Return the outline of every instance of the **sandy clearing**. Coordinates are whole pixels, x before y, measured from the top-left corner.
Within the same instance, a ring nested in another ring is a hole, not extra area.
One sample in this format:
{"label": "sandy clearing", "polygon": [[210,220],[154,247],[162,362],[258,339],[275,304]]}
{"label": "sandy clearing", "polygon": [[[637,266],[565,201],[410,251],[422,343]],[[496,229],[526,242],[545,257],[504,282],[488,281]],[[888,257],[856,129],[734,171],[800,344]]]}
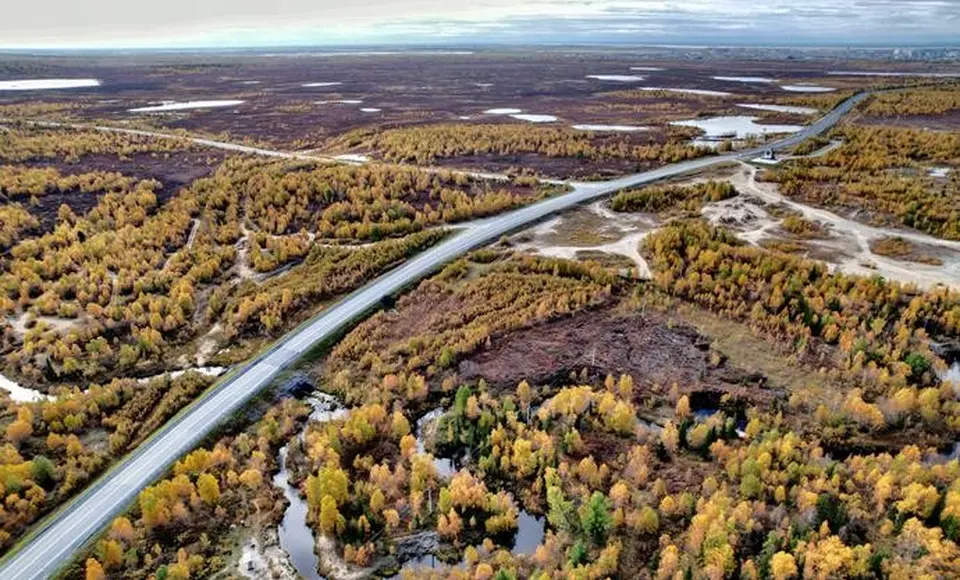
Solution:
{"label": "sandy clearing", "polygon": [[196,357],[196,364],[202,368],[216,351],[223,336],[224,327],[220,322],[216,322],[210,329],[198,342]]}
{"label": "sandy clearing", "polygon": [[370,157],[365,155],[359,154],[339,154],[341,155],[336,155],[332,158],[339,161],[343,161],[353,163],[365,163],[370,161]]}
{"label": "sandy clearing", "polygon": [[640,245],[645,237],[649,235],[650,231],[632,233],[624,236],[620,239],[612,243],[589,246],[573,246],[538,244],[534,243],[517,245],[517,249],[532,251],[543,256],[575,260],[581,252],[597,252],[620,255],[628,258],[633,261],[637,269],[637,276],[642,279],[651,279],[652,275],[648,264],[640,253]]}
{"label": "sandy clearing", "polygon": [[81,319],[77,318],[63,318],[48,316],[34,316],[28,312],[24,312],[19,315],[7,317],[7,321],[12,327],[15,333],[21,336],[25,335],[27,331],[27,322],[32,316],[38,324],[42,323],[61,333],[63,333],[81,325]]}
{"label": "sandy clearing", "polygon": [[[623,256],[631,260],[637,268],[637,275],[645,279],[652,277],[649,266],[640,253],[640,245],[644,238],[654,230],[656,223],[652,217],[642,214],[615,213],[606,206],[606,199],[566,213],[521,232],[515,236],[514,246],[519,250],[532,252],[546,256],[570,259],[576,259],[581,252],[598,252]],[[593,244],[576,242],[571,235],[584,231],[595,235],[599,243]]]}
{"label": "sandy clearing", "polygon": [[[758,245],[769,239],[790,240],[790,236],[779,230],[782,219],[774,217],[768,210],[771,205],[785,206],[799,213],[806,219],[823,224],[829,235],[822,239],[803,240],[812,253],[809,257],[825,262],[830,270],[868,277],[879,275],[891,280],[927,288],[943,285],[955,288],[960,287],[960,242],[947,241],[913,231],[873,227],[838,215],[828,210],[812,207],[787,199],[778,192],[776,184],[757,182],[757,168],[741,161],[739,170],[729,175],[714,178],[734,185],[741,194],[733,198],[704,205],[701,215],[712,224],[727,228],[749,244]],[[640,276],[649,278],[650,270],[639,249],[644,238],[663,225],[657,216],[646,214],[615,213],[602,201],[586,207],[575,209],[516,234],[512,240],[516,249],[548,256],[570,259],[583,258],[583,252],[601,252],[623,256],[633,261]],[[869,247],[874,240],[894,235],[932,249],[945,264],[941,266],[905,262],[873,254]],[[707,178],[695,178],[681,183],[687,185],[703,182]]]}
{"label": "sandy clearing", "polygon": [[326,576],[333,580],[360,580],[368,578],[372,576],[371,569],[355,568],[347,563],[340,557],[339,549],[335,540],[325,535],[319,534],[316,540],[316,552],[319,559],[320,566],[320,570]]}
{"label": "sandy clearing", "polygon": [[[260,533],[255,533],[249,540],[244,543],[237,567],[238,572],[241,576],[254,580],[259,580],[265,578],[272,578],[276,580],[296,580],[300,577],[293,568],[286,554],[279,548],[276,530],[264,530]],[[259,537],[261,534],[266,537],[262,544]]]}
{"label": "sandy clearing", "polygon": [[159,377],[168,376],[172,380],[181,376],[188,372],[196,372],[202,375],[213,377],[217,377],[221,375],[227,370],[226,367],[211,366],[207,367],[195,367],[167,372],[147,377],[137,378],[137,382],[142,384],[147,383]]}
{"label": "sandy clearing", "polygon": [[235,267],[237,275],[240,279],[248,279],[259,283],[260,275],[249,266],[249,254],[251,243],[250,239],[252,233],[246,226],[246,224],[241,223],[241,231],[242,235],[235,245],[238,252]]}
{"label": "sandy clearing", "polygon": [[7,392],[12,400],[18,402],[38,402],[52,399],[53,398],[33,389],[25,388],[0,373],[0,389]]}
{"label": "sandy clearing", "polygon": [[[960,242],[944,240],[916,232],[891,228],[880,228],[867,225],[840,216],[828,210],[813,207],[790,200],[778,192],[776,184],[756,182],[756,167],[744,165],[746,169],[738,172],[728,179],[742,193],[759,199],[762,203],[781,204],[800,212],[804,218],[828,225],[833,235],[831,239],[809,241],[810,245],[819,246],[838,254],[838,259],[826,262],[832,269],[863,276],[879,275],[904,283],[911,283],[923,288],[930,288],[941,284],[955,288],[960,287]],[[914,243],[938,248],[944,252],[942,266],[905,262],[874,254],[870,249],[870,241],[891,236],[897,236]],[[748,233],[744,239],[755,243],[764,237],[776,224],[771,226],[761,220],[761,232]]]}

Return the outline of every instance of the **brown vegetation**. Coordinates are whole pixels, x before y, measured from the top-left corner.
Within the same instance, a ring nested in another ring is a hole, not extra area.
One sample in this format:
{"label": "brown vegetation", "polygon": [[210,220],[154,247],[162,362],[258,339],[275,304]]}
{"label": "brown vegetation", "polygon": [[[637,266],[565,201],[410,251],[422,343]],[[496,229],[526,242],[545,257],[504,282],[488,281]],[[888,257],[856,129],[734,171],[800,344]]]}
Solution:
{"label": "brown vegetation", "polygon": [[931,265],[941,265],[944,263],[939,258],[921,253],[915,245],[904,239],[899,237],[885,237],[872,242],[870,246],[871,252],[878,255],[919,263]]}
{"label": "brown vegetation", "polygon": [[[167,477],[142,491],[131,514],[116,518],[94,546],[83,566],[88,579],[92,568],[112,576],[136,579],[170,578],[175,579],[202,578],[223,570],[228,559],[230,528],[238,525],[263,526],[277,525],[282,517],[283,496],[281,491],[269,483],[267,475],[276,469],[275,456],[278,448],[291,437],[306,414],[305,406],[294,401],[286,401],[273,407],[253,426],[241,433],[222,437],[213,444],[193,451],[176,463]],[[85,573],[74,567],[69,576],[81,576]]]}
{"label": "brown vegetation", "polygon": [[882,117],[939,115],[960,109],[960,87],[935,87],[934,88],[910,89],[880,93],[873,96],[864,111],[868,115]]}
{"label": "brown vegetation", "polygon": [[377,151],[385,160],[405,163],[430,164],[439,160],[484,159],[525,167],[524,156],[536,156],[548,159],[571,159],[589,163],[589,167],[578,169],[588,175],[594,174],[603,164],[611,163],[628,171],[636,171],[654,164],[670,163],[701,156],[711,152],[707,149],[693,147],[680,141],[660,141],[654,135],[642,137],[640,141],[623,138],[597,140],[591,133],[564,128],[509,124],[474,125],[470,124],[439,124],[376,131],[360,131],[346,134],[334,145],[345,148]]}

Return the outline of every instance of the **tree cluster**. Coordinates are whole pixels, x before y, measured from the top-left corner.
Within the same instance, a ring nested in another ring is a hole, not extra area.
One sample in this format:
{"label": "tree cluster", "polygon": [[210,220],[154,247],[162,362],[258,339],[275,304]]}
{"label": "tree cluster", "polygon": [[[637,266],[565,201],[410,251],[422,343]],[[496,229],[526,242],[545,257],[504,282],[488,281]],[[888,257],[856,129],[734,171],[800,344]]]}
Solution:
{"label": "tree cluster", "polygon": [[120,577],[138,579],[166,578],[183,580],[206,577],[223,569],[226,564],[222,548],[232,526],[255,520],[265,525],[276,525],[282,517],[282,492],[267,481],[265,476],[277,467],[274,458],[278,448],[293,436],[307,409],[294,401],[286,401],[273,407],[254,425],[238,435],[222,437],[212,445],[195,450],[176,463],[169,475],[141,492],[135,505],[130,512],[115,519],[89,552],[83,563],[83,571],[72,570],[79,576],[85,573],[87,578]]}
{"label": "tree cluster", "polygon": [[412,392],[420,392],[421,386],[409,384],[412,379],[443,383],[443,388],[450,390],[458,361],[472,353],[496,336],[601,304],[610,298],[614,277],[599,265],[543,258],[516,257],[484,265],[489,269],[481,276],[470,279],[471,262],[463,260],[450,265],[438,276],[420,284],[416,290],[401,298],[396,311],[379,312],[361,324],[337,344],[323,368],[332,388],[350,402],[404,400]]}
{"label": "tree cluster", "polygon": [[34,160],[53,159],[63,160],[68,163],[76,163],[85,155],[99,154],[123,157],[144,153],[166,154],[171,152],[189,149],[193,146],[186,139],[158,139],[148,136],[129,133],[110,133],[89,129],[55,128],[25,125],[0,132],[0,161],[11,162],[21,162]]}
{"label": "tree cluster", "polygon": [[573,158],[596,162],[612,159],[627,160],[639,164],[676,162],[704,155],[710,151],[680,142],[660,142],[652,137],[648,143],[636,144],[626,140],[608,143],[595,141],[590,133],[565,128],[543,127],[513,124],[435,124],[423,126],[408,127],[372,132],[361,131],[346,135],[339,141],[344,147],[378,151],[386,160],[406,163],[429,164],[439,159],[466,158],[480,156],[504,157],[534,154],[550,158]]}
{"label": "tree cluster", "polygon": [[644,240],[657,285],[668,293],[696,303],[732,319],[743,321],[767,334],[785,340],[801,351],[822,343],[838,349],[845,380],[865,386],[871,400],[869,408],[859,403],[845,406],[845,415],[873,429],[885,427],[884,417],[894,424],[903,417],[894,412],[887,415],[878,411],[899,396],[923,397],[932,407],[923,413],[918,405],[907,405],[909,413],[935,427],[951,432],[960,431],[960,406],[950,385],[940,385],[935,370],[944,364],[931,348],[931,336],[955,336],[960,328],[960,294],[943,288],[922,293],[912,287],[876,278],[865,278],[828,273],[824,264],[740,244],[731,234],[698,221],[673,223]]}
{"label": "tree cluster", "polygon": [[37,403],[7,403],[4,414],[6,426],[0,444],[0,497],[5,498],[0,513],[0,548],[6,548],[32,523],[78,491],[113,460],[132,449],[153,430],[209,385],[210,378],[195,373],[188,373],[175,379],[162,377],[145,382],[129,379],[115,380],[104,386],[92,385],[85,391],[64,389],[57,398]]}
{"label": "tree cluster", "polygon": [[865,113],[872,116],[887,117],[912,116],[919,116],[923,115],[938,116],[960,109],[960,90],[956,87],[929,87],[879,93],[872,96],[865,108]]}
{"label": "tree cluster", "polygon": [[651,186],[634,189],[623,190],[616,193],[611,200],[611,208],[618,212],[661,212],[675,208],[688,212],[698,213],[703,204],[709,202],[716,202],[735,197],[738,193],[734,187],[728,182],[710,180],[706,182],[688,186]]}
{"label": "tree cluster", "polygon": [[769,178],[778,183],[782,194],[807,203],[850,211],[864,211],[871,221],[897,224],[917,229],[945,239],[960,240],[960,199],[957,172],[953,172],[948,180],[935,180],[926,173],[930,165],[960,165],[960,136],[954,132],[937,132],[879,126],[850,126],[835,129],[834,136],[843,140],[843,145],[822,156],[792,161],[769,174]]}

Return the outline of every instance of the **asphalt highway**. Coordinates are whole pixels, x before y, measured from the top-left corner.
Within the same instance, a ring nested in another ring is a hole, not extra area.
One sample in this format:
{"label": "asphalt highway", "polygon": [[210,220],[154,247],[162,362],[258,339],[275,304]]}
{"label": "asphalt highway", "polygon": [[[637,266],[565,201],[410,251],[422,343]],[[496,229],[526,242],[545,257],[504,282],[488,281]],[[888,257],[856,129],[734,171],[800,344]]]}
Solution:
{"label": "asphalt highway", "polygon": [[[160,477],[174,462],[192,449],[224,420],[234,414],[278,375],[319,342],[334,336],[349,324],[377,307],[381,300],[434,272],[447,263],[510,232],[576,205],[602,197],[626,187],[642,185],[737,159],[756,157],[764,150],[788,148],[829,128],[868,95],[864,93],[852,97],[815,123],[783,140],[752,150],[691,160],[605,182],[571,184],[573,191],[483,221],[462,230],[441,243],[414,257],[347,296],[283,338],[238,371],[231,374],[164,425],[146,442],[122,459],[65,506],[45,518],[27,538],[0,562],[0,578],[7,580],[37,580],[54,576],[60,568],[68,564],[79,549],[133,502],[141,490]],[[301,156],[206,140],[194,139],[200,144],[271,156],[296,158]]]}

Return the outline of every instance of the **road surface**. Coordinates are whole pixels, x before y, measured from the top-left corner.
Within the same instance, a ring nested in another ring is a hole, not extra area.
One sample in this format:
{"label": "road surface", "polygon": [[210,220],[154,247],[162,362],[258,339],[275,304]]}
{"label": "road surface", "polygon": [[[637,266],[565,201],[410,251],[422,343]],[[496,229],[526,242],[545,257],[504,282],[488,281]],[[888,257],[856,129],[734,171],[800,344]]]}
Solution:
{"label": "road surface", "polygon": [[[151,438],[125,457],[70,502],[41,522],[33,533],[0,562],[0,578],[7,580],[38,580],[51,577],[72,560],[74,554],[134,501],[140,491],[161,476],[174,462],[192,449],[225,419],[233,415],[278,375],[319,342],[335,335],[346,325],[378,306],[382,298],[394,294],[453,260],[508,233],[555,213],[631,186],[643,185],[729,161],[757,156],[764,150],[790,147],[829,128],[867,96],[865,92],[849,99],[817,122],[783,140],[752,150],[691,160],[605,182],[572,184],[573,191],[479,222],[413,258],[354,292],[281,339],[270,348],[202,396],[158,430]],[[294,155],[205,140],[194,139],[196,143],[279,157]]]}

